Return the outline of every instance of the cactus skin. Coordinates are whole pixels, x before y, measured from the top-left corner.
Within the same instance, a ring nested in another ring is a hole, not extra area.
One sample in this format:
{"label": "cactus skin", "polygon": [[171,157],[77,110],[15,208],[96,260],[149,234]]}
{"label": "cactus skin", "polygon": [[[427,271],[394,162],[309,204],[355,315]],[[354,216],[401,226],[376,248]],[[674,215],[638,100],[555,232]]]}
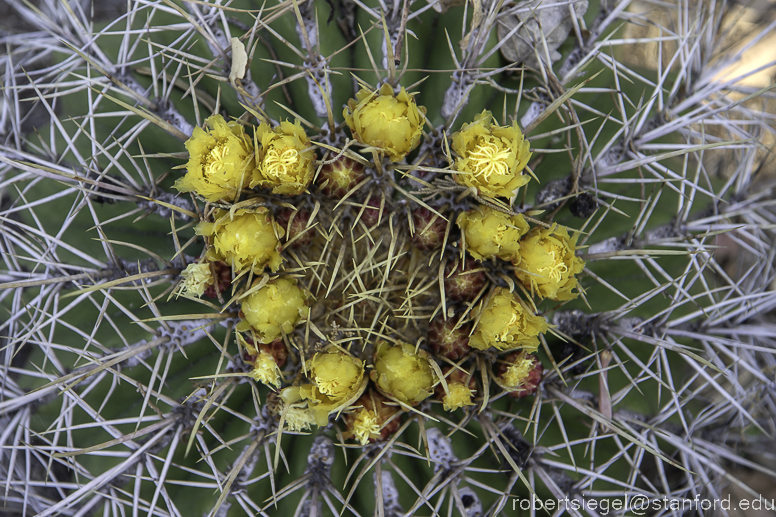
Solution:
{"label": "cactus skin", "polygon": [[[773,101],[742,83],[713,82],[714,71],[738,57],[724,53],[725,4],[650,5],[646,13],[621,2],[592,3],[552,65],[537,53],[529,70],[508,62],[497,48],[499,21],[524,15],[518,3],[496,13],[497,2],[366,2],[279,2],[259,12],[254,2],[130,1],[108,19],[76,2],[42,2],[39,10],[20,0],[7,0],[22,29],[4,35],[3,101],[0,105],[0,248],[3,253],[0,334],[0,481],[9,515],[127,514],[134,508],[149,515],[373,515],[493,515],[508,514],[515,496],[610,501],[617,492],[674,498],[715,497],[737,470],[757,463],[774,426],[772,330],[767,318],[775,306],[773,185],[763,179],[771,121],[760,104]],[[531,295],[531,274],[515,254],[476,261],[463,248],[458,215],[482,207],[525,219],[535,233],[554,227],[581,231],[568,260],[579,286],[562,301]],[[269,213],[278,229],[279,270],[212,262],[215,281],[200,297],[180,292],[182,270],[207,256],[206,241],[194,229],[235,208]],[[532,152],[514,195],[456,181],[455,136],[489,109],[500,127],[520,127]],[[468,346],[484,308],[495,292],[512,291],[526,309],[552,325],[536,338],[543,375],[532,372],[531,392],[504,390],[495,379],[518,352]],[[185,145],[211,115],[220,115],[241,138],[233,170],[261,168],[261,174],[204,197],[174,189],[191,157]],[[350,387],[340,409],[311,417],[307,401],[288,402],[283,389],[309,384],[312,359],[336,346],[366,364],[365,385]],[[367,148],[347,125],[343,111],[356,112],[360,90],[398,96],[404,87],[417,107],[400,143]],[[436,383],[402,406],[370,379],[379,342],[408,343]],[[239,316],[249,287],[293,277],[299,318],[267,342]],[[292,188],[272,183],[289,141],[296,135],[302,157]],[[471,389],[473,405],[446,412],[440,374]],[[256,345],[277,362],[280,384],[267,386],[253,378]],[[353,439],[359,408],[379,411],[377,432]],[[337,186],[325,176],[344,163],[356,172]],[[660,67],[636,61],[641,54],[661,56]],[[452,343],[439,338],[461,322]]]}

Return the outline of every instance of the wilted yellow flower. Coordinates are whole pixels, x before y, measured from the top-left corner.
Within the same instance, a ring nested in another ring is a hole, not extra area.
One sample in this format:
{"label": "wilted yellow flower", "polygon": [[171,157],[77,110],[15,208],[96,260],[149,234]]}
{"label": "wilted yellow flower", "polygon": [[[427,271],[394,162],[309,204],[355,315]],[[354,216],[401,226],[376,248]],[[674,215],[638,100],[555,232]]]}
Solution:
{"label": "wilted yellow flower", "polygon": [[454,411],[462,407],[474,405],[472,400],[473,392],[468,386],[460,382],[449,382],[448,387],[449,393],[445,394],[442,400],[443,404],[443,409],[446,411]]}
{"label": "wilted yellow flower", "polygon": [[184,281],[181,289],[182,293],[193,295],[199,297],[203,295],[208,286],[214,284],[209,262],[202,263],[191,263],[180,273]]}
{"label": "wilted yellow flower", "polygon": [[182,192],[194,192],[209,201],[213,202],[223,199],[233,202],[239,190],[247,187],[251,179],[251,175],[255,165],[253,144],[238,122],[226,122],[221,115],[214,115],[205,120],[208,132],[196,126],[190,139],[184,143],[189,153],[186,175],[176,181],[175,188]]}
{"label": "wilted yellow flower", "polygon": [[346,438],[354,438],[364,445],[368,443],[386,439],[396,432],[402,422],[396,413],[400,410],[394,403],[385,403],[389,400],[377,392],[370,390],[365,393],[352,405],[358,408],[349,413],[345,413],[343,418],[347,429],[342,435]]}
{"label": "wilted yellow flower", "polygon": [[357,413],[351,424],[351,431],[353,435],[359,442],[362,446],[367,444],[370,439],[376,439],[381,434],[381,424],[380,419],[376,412],[361,408]]}
{"label": "wilted yellow flower", "polygon": [[538,335],[547,331],[549,327],[546,319],[535,315],[525,308],[516,293],[510,293],[508,289],[499,287],[495,291],[487,305],[481,309],[478,315],[479,319],[469,343],[471,347],[483,350],[493,347],[502,350],[521,348],[529,353],[536,350],[539,344]]}
{"label": "wilted yellow flower", "polygon": [[562,301],[571,300],[578,296],[579,292],[571,292],[577,287],[578,282],[574,275],[583,271],[585,262],[575,254],[578,235],[569,238],[567,230],[554,224],[550,229],[536,227],[528,233],[521,243],[520,252],[522,260],[516,274],[526,288],[539,297]]}
{"label": "wilted yellow flower", "polygon": [[312,181],[314,174],[314,167],[315,153],[310,141],[300,123],[297,119],[294,124],[285,120],[273,129],[267,123],[262,123],[256,130],[256,138],[260,145],[259,159],[250,184],[251,187],[259,186],[263,188],[271,189],[274,194],[296,195],[305,191]]}
{"label": "wilted yellow flower", "polygon": [[519,399],[532,395],[537,392],[543,376],[543,368],[542,364],[536,356],[525,351],[513,351],[502,358],[498,363],[497,367],[494,371],[496,375],[495,380],[506,391],[508,396],[514,398]]}
{"label": "wilted yellow flower", "polygon": [[515,121],[512,126],[500,126],[496,124],[491,112],[485,110],[474,121],[466,125],[452,137],[452,149],[458,156],[455,162],[455,169],[459,173],[452,175],[458,184],[469,187],[475,187],[480,195],[488,197],[511,197],[517,189],[528,183],[531,177],[521,174],[532,154],[529,150],[529,145]]}
{"label": "wilted yellow flower", "polygon": [[534,368],[535,363],[533,356],[523,351],[512,363],[507,366],[505,372],[498,379],[508,388],[516,389],[525,383]]}
{"label": "wilted yellow flower", "polygon": [[241,309],[245,319],[240,321],[236,327],[237,331],[246,331],[252,328],[257,335],[259,342],[268,343],[274,340],[292,332],[297,323],[308,317],[309,311],[306,294],[296,283],[293,279],[281,277],[273,280],[243,300]]}
{"label": "wilted yellow flower", "polygon": [[[279,341],[269,344],[261,344],[255,345],[250,338],[246,339],[242,334],[236,333],[237,340],[247,355],[246,362],[252,364],[253,368],[250,375],[253,379],[266,385],[272,385],[278,388],[282,380],[281,375],[280,368],[285,362],[286,353],[283,344]],[[279,365],[277,357],[283,359]]]}
{"label": "wilted yellow flower", "polygon": [[425,119],[425,108],[417,106],[413,97],[402,88],[396,96],[391,86],[384,83],[378,92],[363,89],[356,94],[356,99],[350,99],[343,113],[345,121],[359,142],[382,151],[394,162],[400,161],[419,144]]}
{"label": "wilted yellow flower", "polygon": [[277,363],[272,355],[264,352],[259,352],[254,362],[254,368],[251,373],[253,379],[266,385],[272,385],[279,388],[281,380],[280,373]]}
{"label": "wilted yellow flower", "polygon": [[510,262],[516,263],[520,261],[520,238],[529,231],[529,225],[521,214],[511,216],[486,206],[481,206],[459,214],[457,224],[464,234],[466,243],[466,249],[475,259],[480,260],[497,257]]}
{"label": "wilted yellow flower", "polygon": [[393,346],[386,342],[379,342],[375,354],[374,369],[370,374],[372,380],[382,391],[391,395],[398,400],[409,405],[415,405],[433,394],[433,387],[435,380],[435,376],[429,363],[427,354],[423,351],[416,352],[415,347],[407,343],[403,343]]}
{"label": "wilted yellow flower", "polygon": [[280,245],[278,238],[284,236],[284,230],[274,222],[268,209],[262,207],[255,210],[237,210],[232,217],[229,211],[218,210],[215,215],[215,223],[203,222],[196,227],[197,234],[213,238],[213,247],[208,253],[208,259],[215,261],[222,261],[233,266],[236,272],[253,269],[254,273],[260,273],[267,265],[275,272],[281,264]]}

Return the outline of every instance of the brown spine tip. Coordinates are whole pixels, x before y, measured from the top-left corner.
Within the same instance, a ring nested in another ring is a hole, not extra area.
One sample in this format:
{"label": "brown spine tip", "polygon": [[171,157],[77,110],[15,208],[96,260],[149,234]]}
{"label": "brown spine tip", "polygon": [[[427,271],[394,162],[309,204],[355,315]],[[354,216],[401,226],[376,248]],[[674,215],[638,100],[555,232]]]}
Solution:
{"label": "brown spine tip", "polygon": [[289,208],[284,208],[275,215],[276,222],[281,226],[285,233],[285,241],[291,249],[295,249],[308,246],[312,243],[314,230],[307,230],[311,214],[308,210],[296,210]]}
{"label": "brown spine tip", "polygon": [[430,251],[439,247],[443,244],[447,224],[443,218],[424,207],[421,207],[414,210],[412,214],[414,229],[414,233],[412,236],[412,242],[414,246],[423,251]]}
{"label": "brown spine tip", "polygon": [[447,319],[441,316],[437,316],[431,323],[428,332],[428,342],[430,347],[436,355],[443,356],[453,361],[456,361],[465,355],[471,350],[469,346],[469,338],[472,328],[471,323],[466,323],[456,328],[457,320]]}
{"label": "brown spine tip", "polygon": [[335,160],[322,166],[316,182],[319,186],[321,192],[328,197],[341,200],[344,196],[364,179],[364,165],[345,156],[341,156]]}
{"label": "brown spine tip", "polygon": [[449,300],[456,301],[473,301],[484,285],[487,279],[483,271],[474,271],[480,269],[480,265],[472,259],[467,257],[463,262],[457,261],[448,262],[444,274],[444,281],[445,295]]}

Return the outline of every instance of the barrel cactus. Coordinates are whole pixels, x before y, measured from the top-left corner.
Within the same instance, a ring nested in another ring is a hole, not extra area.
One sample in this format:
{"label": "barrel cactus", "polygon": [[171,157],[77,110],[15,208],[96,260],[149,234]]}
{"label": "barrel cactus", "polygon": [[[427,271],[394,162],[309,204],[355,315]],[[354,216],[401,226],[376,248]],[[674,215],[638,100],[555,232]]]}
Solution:
{"label": "barrel cactus", "polygon": [[574,514],[598,508],[619,515],[630,512],[625,495],[658,513],[674,511],[663,499],[720,499],[746,468],[775,477],[761,456],[774,433],[774,212],[767,146],[773,141],[772,94],[724,71],[742,57],[726,38],[731,6],[726,2],[701,2],[421,0],[253,1],[134,0],[111,2],[9,0],[14,26],[6,30],[0,127],[2,265],[0,468],[5,512],[15,515],[518,515],[549,499]]}

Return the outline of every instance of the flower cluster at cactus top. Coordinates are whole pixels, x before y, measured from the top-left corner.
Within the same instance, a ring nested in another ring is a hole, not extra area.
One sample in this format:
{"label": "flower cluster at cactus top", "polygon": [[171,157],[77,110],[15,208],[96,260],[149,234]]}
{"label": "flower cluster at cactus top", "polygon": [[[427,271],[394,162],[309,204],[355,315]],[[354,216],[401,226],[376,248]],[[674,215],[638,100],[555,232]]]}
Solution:
{"label": "flower cluster at cactus top", "polygon": [[[315,152],[309,139],[298,120],[293,123],[284,121],[274,128],[264,122],[255,130],[254,141],[246,134],[242,125],[234,121],[226,122],[221,115],[214,115],[205,120],[207,130],[197,127],[185,145],[190,154],[186,175],[176,181],[175,188],[182,192],[193,192],[210,202],[223,201],[231,202],[236,200],[240,191],[257,186],[271,190],[274,194],[297,195],[305,191],[313,180]],[[254,150],[254,142],[259,143]]]}
{"label": "flower cluster at cactus top", "polygon": [[528,183],[530,177],[521,174],[532,154],[529,150],[529,144],[516,124],[505,127],[497,125],[490,111],[483,111],[476,120],[466,125],[452,137],[452,148],[458,157],[455,162],[455,181],[464,186],[476,188],[479,194],[486,197],[512,197],[516,190]]}
{"label": "flower cluster at cactus top", "polygon": [[347,124],[359,142],[382,152],[394,162],[400,161],[417,146],[420,140],[425,119],[425,108],[417,106],[412,95],[407,93],[403,88],[395,95],[392,87],[384,83],[378,92],[363,89],[356,94],[356,99],[351,99],[343,113]]}
{"label": "flower cluster at cactus top", "polygon": [[247,187],[250,182],[255,164],[253,144],[241,125],[236,122],[226,122],[221,115],[214,115],[205,120],[207,131],[198,127],[194,129],[192,137],[184,143],[190,156],[187,166],[187,174],[176,181],[175,188],[182,192],[194,192],[212,203],[223,199],[230,201],[235,199],[239,191]]}
{"label": "flower cluster at cactus top", "polygon": [[[576,242],[562,226],[534,227],[501,198],[511,198],[530,178],[521,174],[532,153],[517,125],[500,127],[486,110],[450,138],[454,161],[445,146],[425,152],[410,167],[417,167],[419,184],[428,181],[411,195],[403,191],[400,163],[417,147],[423,134],[425,112],[406,91],[384,84],[376,91],[363,88],[344,108],[345,124],[367,151],[361,157],[345,149],[316,163],[316,150],[299,122],[259,123],[251,141],[242,125],[213,115],[185,144],[190,153],[187,173],[175,186],[219,205],[206,205],[195,231],[205,242],[205,251],[181,273],[180,294],[222,298],[227,289],[240,320],[235,327],[246,369],[243,374],[272,390],[269,409],[289,431],[300,431],[328,424],[332,414],[347,426],[342,435],[363,444],[387,438],[400,427],[404,413],[422,414],[436,406],[448,412],[468,410],[490,399],[489,378],[512,398],[533,394],[542,378],[541,362],[533,355],[550,324],[527,297],[565,301],[578,296],[576,276],[585,266],[576,255]],[[380,225],[390,222],[393,261],[411,260],[397,267],[421,273],[426,266],[440,275],[417,295],[425,298],[437,286],[443,309],[405,335],[356,338],[353,329],[377,319],[369,310],[373,286],[365,271],[356,277],[369,297],[349,304],[347,288],[328,262],[329,250],[341,249],[335,263],[351,266],[362,242],[376,258],[384,241]],[[451,167],[421,166],[431,155],[438,165],[446,155]],[[348,141],[343,125],[335,129],[337,142]],[[328,300],[331,289],[342,289],[344,297]],[[395,202],[399,192],[407,194],[403,203]],[[337,228],[344,221],[356,222],[349,228]],[[402,340],[417,339],[417,347]],[[303,330],[296,327],[306,321],[310,324]]]}

